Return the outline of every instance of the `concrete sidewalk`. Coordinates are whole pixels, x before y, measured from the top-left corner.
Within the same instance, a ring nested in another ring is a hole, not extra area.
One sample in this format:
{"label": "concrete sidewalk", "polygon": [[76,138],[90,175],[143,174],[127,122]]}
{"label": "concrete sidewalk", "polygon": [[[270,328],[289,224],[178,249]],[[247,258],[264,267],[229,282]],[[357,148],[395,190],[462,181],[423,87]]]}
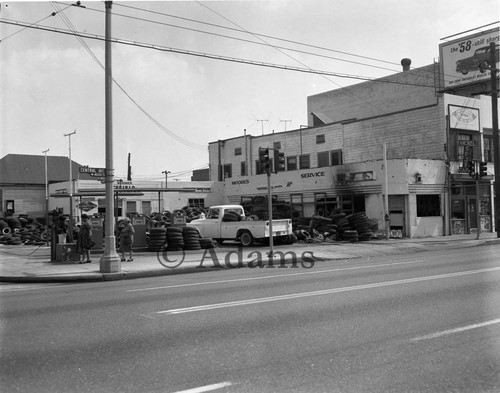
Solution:
{"label": "concrete sidewalk", "polygon": [[[151,252],[140,250],[134,251],[134,261],[121,263],[121,271],[117,273],[101,273],[99,261],[103,251],[92,252],[92,263],[88,264],[50,262],[50,247],[0,245],[0,282],[34,283],[49,282],[78,282],[107,281],[199,272],[223,268],[268,265],[270,261],[267,255],[269,247],[259,247],[241,248],[236,244],[207,250],[176,252]],[[299,242],[292,245],[274,246],[275,257],[272,262],[278,267],[283,257],[289,267],[294,263],[299,267],[310,268],[321,261],[350,259],[363,257],[378,256],[427,251],[427,250],[472,247],[485,244],[500,244],[496,233],[481,233],[480,240],[475,234],[415,239],[380,239],[354,243],[344,242],[327,242],[315,243]]]}

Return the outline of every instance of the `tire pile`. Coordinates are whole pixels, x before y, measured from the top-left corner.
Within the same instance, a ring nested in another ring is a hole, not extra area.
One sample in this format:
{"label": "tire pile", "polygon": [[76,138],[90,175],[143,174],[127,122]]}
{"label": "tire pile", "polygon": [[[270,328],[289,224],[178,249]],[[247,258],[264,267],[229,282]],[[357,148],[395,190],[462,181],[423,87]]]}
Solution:
{"label": "tire pile", "polygon": [[300,217],[293,220],[295,229],[293,232],[297,240],[309,242],[320,241],[318,242],[327,241],[331,241],[338,240],[338,226],[332,219],[319,216],[314,216],[310,217]]}
{"label": "tire pile", "polygon": [[0,220],[0,244],[11,245],[46,245],[49,236],[45,226],[30,218],[25,218],[7,217]]}
{"label": "tire pile", "polygon": [[193,227],[183,227],[182,230],[184,245],[184,250],[201,250],[200,237],[199,233],[197,229]]}
{"label": "tire pile", "polygon": [[360,213],[356,213],[348,216],[347,218],[350,224],[351,228],[357,231],[359,240],[362,241],[367,241],[371,239],[372,235],[371,226],[365,213],[361,212]]}
{"label": "tire pile", "polygon": [[166,234],[167,241],[167,245],[166,250],[169,251],[182,251],[185,245],[184,241],[183,232],[183,227],[175,227],[171,226],[167,227]]}
{"label": "tire pile", "polygon": [[156,227],[154,228],[150,228],[148,242],[147,247],[148,251],[163,251],[167,240],[167,232],[166,228]]}
{"label": "tire pile", "polygon": [[328,218],[320,216],[304,217],[300,217],[293,220],[294,232],[298,240],[309,242],[316,242],[340,240],[352,242],[372,240],[374,231],[376,231],[377,223],[374,223],[369,220],[364,212],[354,214],[348,215],[343,213],[335,214]]}

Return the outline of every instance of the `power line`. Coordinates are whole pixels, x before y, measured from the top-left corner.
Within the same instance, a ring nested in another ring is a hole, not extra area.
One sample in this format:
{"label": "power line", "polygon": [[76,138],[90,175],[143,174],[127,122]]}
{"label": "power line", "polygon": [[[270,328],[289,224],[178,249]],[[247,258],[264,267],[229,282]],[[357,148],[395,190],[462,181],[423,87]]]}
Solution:
{"label": "power line", "polygon": [[183,20],[195,23],[202,24],[223,29],[250,34],[261,37],[268,38],[281,41],[309,47],[323,50],[347,55],[351,56],[384,63],[399,66],[399,64],[392,62],[347,52],[310,44],[302,43],[297,41],[286,39],[276,37],[259,33],[252,32],[242,29],[238,29],[197,20],[165,13],[158,12],[123,4],[115,3],[115,5],[122,7],[169,17]]}
{"label": "power line", "polygon": [[[151,115],[118,83],[114,77],[111,78],[115,84],[132,102],[140,111],[144,114],[157,126],[163,131],[179,142],[187,146],[195,149],[204,150],[206,149],[206,146],[200,145],[183,138],[179,136],[165,127],[160,123]],[[79,36],[75,34],[75,37],[94,60],[103,70],[105,69],[104,65],[100,61],[93,52],[84,40]],[[76,29],[69,19],[62,11],[59,6],[56,2],[52,2],[53,6],[57,10],[59,15],[63,20],[68,27],[72,32],[76,32]]]}
{"label": "power line", "polygon": [[[295,67],[245,59],[231,57],[187,50],[133,41],[111,38],[110,41],[114,43],[119,44],[163,51],[211,59],[257,66],[280,69],[299,72],[330,76],[342,78],[394,84],[421,87],[434,88],[433,85],[418,84],[379,79],[375,79],[367,77],[352,75],[312,69]],[[70,31],[62,29],[38,25],[30,25],[24,22],[15,21],[4,19],[0,19],[0,23],[26,27],[45,31],[69,35],[79,36],[79,37],[101,41],[105,41],[105,37],[94,34]]]}

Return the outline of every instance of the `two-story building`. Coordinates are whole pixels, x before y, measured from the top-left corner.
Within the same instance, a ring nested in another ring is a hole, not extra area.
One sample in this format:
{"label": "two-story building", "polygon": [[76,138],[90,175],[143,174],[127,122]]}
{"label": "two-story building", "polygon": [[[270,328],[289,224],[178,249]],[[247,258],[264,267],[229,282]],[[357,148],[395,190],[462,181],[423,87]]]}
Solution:
{"label": "two-story building", "polygon": [[[385,229],[388,219],[391,230],[409,237],[436,236],[477,231],[478,219],[483,231],[493,231],[493,146],[490,86],[487,78],[467,80],[465,85],[456,84],[451,87],[446,85],[451,75],[443,73],[442,64],[437,63],[411,70],[409,59],[402,59],[403,72],[379,79],[310,96],[307,101],[308,127],[289,131],[259,136],[243,135],[210,143],[209,148],[211,179],[223,181],[226,202],[237,203],[254,199],[264,200],[268,192],[267,177],[259,160],[259,148],[271,148],[285,153],[285,170],[271,175],[270,183],[273,201],[290,203],[295,211],[304,216],[362,212],[378,221],[380,230]],[[487,175],[476,182],[475,178],[469,175],[467,167],[470,160],[488,161]],[[498,38],[498,28],[490,34]]]}

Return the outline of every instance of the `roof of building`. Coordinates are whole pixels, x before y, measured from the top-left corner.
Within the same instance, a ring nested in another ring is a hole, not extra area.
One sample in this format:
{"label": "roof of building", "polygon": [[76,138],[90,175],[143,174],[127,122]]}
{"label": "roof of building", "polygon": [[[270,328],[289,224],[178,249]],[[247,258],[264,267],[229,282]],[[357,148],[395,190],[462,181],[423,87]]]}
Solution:
{"label": "roof of building", "polygon": [[[0,159],[0,185],[10,184],[23,185],[45,185],[45,155],[9,154]],[[69,181],[69,162],[68,157],[60,156],[47,156],[47,177],[48,183]],[[91,176],[84,173],[79,173],[79,169],[82,165],[72,160],[72,172],[73,178],[77,178],[85,180],[96,180]]]}

